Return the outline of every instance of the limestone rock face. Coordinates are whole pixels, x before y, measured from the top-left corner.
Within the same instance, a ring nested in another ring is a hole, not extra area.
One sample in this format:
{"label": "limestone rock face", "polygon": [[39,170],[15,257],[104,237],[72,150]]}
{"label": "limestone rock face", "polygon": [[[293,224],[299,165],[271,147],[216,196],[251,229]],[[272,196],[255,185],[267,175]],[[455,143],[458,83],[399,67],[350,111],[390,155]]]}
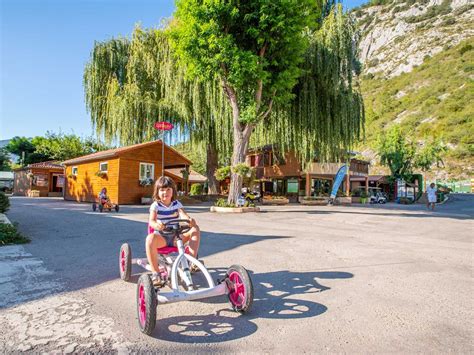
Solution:
{"label": "limestone rock face", "polygon": [[409,72],[416,66],[421,65],[427,56],[431,57],[445,49],[456,45],[465,39],[474,36],[474,0],[395,0],[387,5],[373,6],[352,11],[360,28],[359,55],[360,59],[364,66],[363,74],[379,75],[388,78],[396,76],[404,72]]}

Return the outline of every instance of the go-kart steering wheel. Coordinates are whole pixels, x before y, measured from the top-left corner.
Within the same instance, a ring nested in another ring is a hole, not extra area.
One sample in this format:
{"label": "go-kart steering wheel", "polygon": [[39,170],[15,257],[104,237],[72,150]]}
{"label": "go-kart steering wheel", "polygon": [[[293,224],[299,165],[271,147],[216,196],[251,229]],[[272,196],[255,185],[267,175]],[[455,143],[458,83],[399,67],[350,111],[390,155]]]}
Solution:
{"label": "go-kart steering wheel", "polygon": [[191,228],[190,220],[184,219],[177,219],[164,223],[165,228],[158,232],[164,236],[177,236],[177,237],[181,234],[188,232],[192,227]]}

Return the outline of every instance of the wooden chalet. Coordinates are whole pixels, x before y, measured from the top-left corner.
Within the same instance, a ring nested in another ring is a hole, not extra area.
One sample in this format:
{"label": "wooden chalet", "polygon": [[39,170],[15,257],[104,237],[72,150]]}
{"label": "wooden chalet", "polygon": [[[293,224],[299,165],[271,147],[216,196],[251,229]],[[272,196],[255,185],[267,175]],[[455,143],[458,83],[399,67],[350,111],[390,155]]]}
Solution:
{"label": "wooden chalet", "polygon": [[[100,191],[104,186],[112,202],[120,204],[139,204],[142,197],[148,197],[152,195],[154,181],[162,175],[163,164],[162,159],[162,142],[159,140],[145,143],[98,152],[88,155],[64,161],[66,181],[64,199],[85,202],[95,202]],[[189,171],[191,161],[169,146],[165,145],[164,169],[176,168],[180,170],[184,169]]]}

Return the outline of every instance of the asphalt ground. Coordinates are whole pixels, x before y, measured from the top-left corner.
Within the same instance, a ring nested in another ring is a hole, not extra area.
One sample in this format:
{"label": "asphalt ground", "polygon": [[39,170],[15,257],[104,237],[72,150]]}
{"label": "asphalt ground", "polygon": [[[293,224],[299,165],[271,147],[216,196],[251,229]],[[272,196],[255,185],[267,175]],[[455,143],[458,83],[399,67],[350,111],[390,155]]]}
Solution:
{"label": "asphalt ground", "polygon": [[238,214],[214,214],[207,205],[189,206],[185,209],[197,220],[203,233],[200,255],[215,278],[233,264],[241,264],[250,271],[255,289],[255,301],[251,312],[244,316],[231,311],[225,295],[211,299],[158,306],[157,326],[151,337],[143,334],[138,330],[135,304],[136,282],[143,269],[135,268],[131,283],[118,279],[118,251],[122,242],[130,243],[134,257],[143,257],[147,215],[147,206],[122,206],[119,213],[92,213],[91,206],[55,199],[12,198],[8,216],[32,242],[25,246],[0,247],[0,323],[0,351],[123,352],[146,351],[215,353],[414,352],[451,352],[472,353],[474,349],[473,278],[474,195],[452,195],[450,200],[432,212],[422,205],[342,206],[265,206],[260,213]]}

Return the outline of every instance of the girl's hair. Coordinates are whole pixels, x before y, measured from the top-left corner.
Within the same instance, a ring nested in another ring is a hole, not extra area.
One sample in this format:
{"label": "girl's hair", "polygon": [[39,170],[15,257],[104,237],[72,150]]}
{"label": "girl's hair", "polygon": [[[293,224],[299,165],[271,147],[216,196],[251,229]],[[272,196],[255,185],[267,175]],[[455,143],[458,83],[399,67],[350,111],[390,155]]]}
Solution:
{"label": "girl's hair", "polygon": [[171,188],[173,192],[172,198],[171,200],[173,201],[177,199],[177,190],[175,182],[169,177],[167,176],[162,176],[156,180],[154,187],[153,198],[154,201],[160,201],[159,194],[159,189],[162,188]]}

